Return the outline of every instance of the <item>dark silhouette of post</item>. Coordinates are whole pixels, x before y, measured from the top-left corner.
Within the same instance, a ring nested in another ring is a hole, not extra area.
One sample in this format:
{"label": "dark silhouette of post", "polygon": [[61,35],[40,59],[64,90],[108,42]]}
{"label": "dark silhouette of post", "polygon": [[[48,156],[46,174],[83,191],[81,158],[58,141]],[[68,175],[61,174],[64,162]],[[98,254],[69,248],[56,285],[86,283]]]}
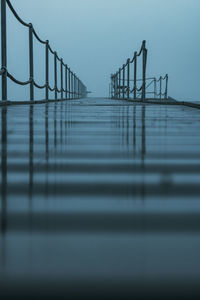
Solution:
{"label": "dark silhouette of post", "polygon": [[162,100],[162,77],[160,75],[160,100]]}
{"label": "dark silhouette of post", "polygon": [[146,97],[146,69],[147,57],[146,42],[147,41],[143,41],[143,46],[142,44],[143,50],[143,76],[142,81],[143,79],[142,90],[142,101],[145,101]]}
{"label": "dark silhouette of post", "polygon": [[60,64],[60,68],[61,76],[60,74],[61,78],[60,76],[61,80],[61,98],[63,101],[63,59],[61,58]]}
{"label": "dark silhouette of post", "polygon": [[46,98],[48,101],[49,97],[49,42],[50,41],[46,40],[46,56],[45,54],[46,58]]}
{"label": "dark silhouette of post", "polygon": [[166,74],[166,83],[165,96],[166,101],[168,97],[168,74]]}
{"label": "dark silhouette of post", "polygon": [[154,78],[154,100],[156,98],[157,94],[157,87],[156,78]]}
{"label": "dark silhouette of post", "polygon": [[7,35],[6,16],[6,0],[1,0],[1,52],[2,60],[1,64],[2,72],[2,100],[5,101],[7,100]]}
{"label": "dark silhouette of post", "polygon": [[123,65],[123,100],[125,97],[125,65]]}
{"label": "dark silhouette of post", "polygon": [[57,54],[55,51],[54,56],[54,82],[55,94],[55,98],[57,101]]}
{"label": "dark silhouette of post", "polygon": [[34,60],[33,55],[33,27],[31,23],[29,25],[29,64],[30,80],[30,101],[33,101],[34,99],[34,63],[33,58]]}
{"label": "dark silhouette of post", "polygon": [[65,65],[65,97],[67,100],[68,96],[68,77],[67,74],[68,76],[67,72],[68,73],[67,69],[67,65]]}
{"label": "dark silhouette of post", "polygon": [[76,74],[74,74],[74,98],[76,98]]}
{"label": "dark silhouette of post", "polygon": [[127,62],[127,97],[129,100],[130,94],[130,59],[128,59]]}
{"label": "dark silhouette of post", "polygon": [[119,100],[121,97],[121,68],[119,68]]}
{"label": "dark silhouette of post", "polygon": [[71,73],[71,88],[72,100],[74,97],[74,84],[73,77],[74,75],[72,71]]}
{"label": "dark silhouette of post", "polygon": [[137,97],[137,52],[134,52],[134,99],[138,98]]}
{"label": "dark silhouette of post", "polygon": [[78,77],[78,98],[80,98],[80,79]]}
{"label": "dark silhouette of post", "polygon": [[69,99],[71,99],[71,72],[69,67],[68,72],[69,86]]}

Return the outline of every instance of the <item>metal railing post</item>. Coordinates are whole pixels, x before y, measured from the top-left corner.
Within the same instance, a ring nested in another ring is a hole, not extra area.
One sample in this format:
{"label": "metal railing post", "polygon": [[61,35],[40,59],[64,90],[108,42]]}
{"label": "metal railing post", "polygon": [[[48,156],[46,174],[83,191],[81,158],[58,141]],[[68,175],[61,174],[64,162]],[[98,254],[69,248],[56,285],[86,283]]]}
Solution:
{"label": "metal railing post", "polygon": [[55,95],[55,100],[57,100],[57,54],[55,51],[54,56],[54,81]]}
{"label": "metal railing post", "polygon": [[49,97],[49,42],[47,39],[46,44],[46,98],[48,101]]}
{"label": "metal railing post", "polygon": [[65,65],[65,97],[67,100],[68,96],[68,89],[67,78],[68,80],[67,71],[67,65]]}
{"label": "metal railing post", "polygon": [[134,99],[138,98],[137,97],[137,52],[134,52]]}
{"label": "metal railing post", "polygon": [[74,98],[76,98],[76,74],[74,74]]}
{"label": "metal railing post", "polygon": [[61,78],[60,76],[61,79],[61,98],[63,101],[63,59],[61,57],[60,67],[61,76],[60,74]]}
{"label": "metal railing post", "polygon": [[113,99],[115,96],[115,76],[113,73],[112,78],[112,87],[113,95]]}
{"label": "metal railing post", "polygon": [[72,100],[74,97],[74,86],[73,77],[74,75],[72,71],[71,73],[71,86]]}
{"label": "metal railing post", "polygon": [[114,80],[114,85],[115,89],[114,94],[115,98],[117,98],[117,73],[115,73],[114,77],[115,75]]}
{"label": "metal railing post", "polygon": [[34,101],[34,70],[33,53],[33,27],[31,23],[29,25],[29,64],[30,80],[30,101]]}
{"label": "metal railing post", "polygon": [[121,97],[121,68],[119,68],[119,100]]}
{"label": "metal railing post", "polygon": [[80,100],[80,81],[78,77],[78,97]]}
{"label": "metal railing post", "polygon": [[168,81],[169,77],[168,79],[168,74],[166,74],[166,84],[165,97],[166,101],[168,97]]}
{"label": "metal railing post", "polygon": [[123,65],[123,100],[125,97],[125,65]]}
{"label": "metal railing post", "polygon": [[129,100],[130,94],[130,59],[128,59],[127,62],[127,97]]}
{"label": "metal railing post", "polygon": [[2,101],[6,101],[7,99],[7,33],[6,14],[6,0],[1,0],[1,55],[2,57],[1,68],[4,69],[4,73],[2,75]]}
{"label": "metal railing post", "polygon": [[160,75],[160,100],[162,100],[162,77]]}
{"label": "metal railing post", "polygon": [[68,75],[69,87],[69,99],[71,99],[71,72],[69,67],[68,71]]}
{"label": "metal railing post", "polygon": [[146,70],[147,54],[146,45],[146,41],[143,41],[143,74],[142,78],[143,76],[142,80],[143,78],[142,91],[142,101],[145,101],[146,97]]}
{"label": "metal railing post", "polygon": [[115,98],[117,98],[118,94],[118,77],[116,72],[115,77]]}
{"label": "metal railing post", "polygon": [[77,77],[75,75],[75,93],[76,97],[74,98],[78,98],[77,95]]}
{"label": "metal railing post", "polygon": [[154,99],[156,99],[157,93],[157,87],[156,78],[154,78]]}

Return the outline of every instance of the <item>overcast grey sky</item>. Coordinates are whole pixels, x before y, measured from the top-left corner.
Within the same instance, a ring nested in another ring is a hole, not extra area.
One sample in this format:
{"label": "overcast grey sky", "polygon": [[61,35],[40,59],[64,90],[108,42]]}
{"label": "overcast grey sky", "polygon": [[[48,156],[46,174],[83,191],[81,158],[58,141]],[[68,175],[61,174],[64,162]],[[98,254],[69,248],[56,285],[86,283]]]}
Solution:
{"label": "overcast grey sky", "polygon": [[[148,57],[148,75],[155,76],[169,74],[169,94],[174,98],[190,100],[200,100],[200,37],[199,33],[200,23],[200,0],[33,0],[12,0],[11,2],[22,18],[28,22],[32,22],[37,32],[42,39],[49,39],[52,47],[76,73],[93,92],[93,96],[107,96],[110,74],[115,72],[135,51],[139,50],[142,40],[147,39]],[[9,46],[8,68],[21,80],[28,78],[28,31],[17,23],[12,15],[8,13],[8,26],[9,34],[8,41]],[[44,76],[40,69],[44,70],[42,60],[44,52],[40,46],[36,45],[35,48],[37,60],[36,67],[36,73],[41,84]],[[14,98],[13,91],[20,97],[25,97],[24,89],[20,88],[16,89],[14,85],[10,97]]]}

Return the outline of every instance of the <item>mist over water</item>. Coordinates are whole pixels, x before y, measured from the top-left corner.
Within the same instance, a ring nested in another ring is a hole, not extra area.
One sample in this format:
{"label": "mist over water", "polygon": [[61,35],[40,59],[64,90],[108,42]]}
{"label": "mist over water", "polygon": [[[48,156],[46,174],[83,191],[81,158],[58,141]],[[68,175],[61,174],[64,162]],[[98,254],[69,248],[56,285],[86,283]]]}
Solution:
{"label": "mist over water", "polygon": [[[16,0],[12,2],[21,17],[26,21],[32,23],[40,37],[45,40],[49,38],[52,48],[57,52],[93,93],[92,96],[108,96],[108,87],[110,79],[110,74],[115,72],[125,62],[128,57],[132,58],[134,52],[139,50],[142,40],[147,39],[148,59],[147,75],[155,77],[169,73],[169,95],[179,100],[199,100],[199,83],[200,73],[198,61],[199,55],[200,38],[198,32],[200,23],[199,18],[200,0],[133,0],[66,0],[51,1],[47,0],[39,1]],[[8,10],[8,68],[21,80],[29,79],[28,68],[28,30],[19,24]],[[35,76],[42,85],[44,79],[44,49],[34,40],[35,62]],[[28,88],[18,87],[9,82],[9,99],[28,99]],[[36,99],[44,98],[44,92],[36,91]]]}

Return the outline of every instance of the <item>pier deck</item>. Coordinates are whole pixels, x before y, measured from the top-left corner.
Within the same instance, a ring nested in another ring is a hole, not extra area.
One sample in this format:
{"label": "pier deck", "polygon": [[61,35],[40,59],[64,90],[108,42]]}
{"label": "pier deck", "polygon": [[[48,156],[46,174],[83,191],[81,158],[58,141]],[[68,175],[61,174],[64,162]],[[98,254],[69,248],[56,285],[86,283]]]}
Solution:
{"label": "pier deck", "polygon": [[20,295],[26,297],[42,295],[60,297],[66,293],[74,297],[84,296],[103,299],[112,297],[125,299],[132,295],[146,299],[150,295],[163,299],[175,295],[181,298],[191,295],[191,299],[200,295],[199,283],[200,279],[200,146],[200,117],[199,110],[182,106],[144,104],[93,98],[80,100],[66,101],[36,105],[27,105],[0,107],[1,117],[1,162],[0,227],[0,295]]}

